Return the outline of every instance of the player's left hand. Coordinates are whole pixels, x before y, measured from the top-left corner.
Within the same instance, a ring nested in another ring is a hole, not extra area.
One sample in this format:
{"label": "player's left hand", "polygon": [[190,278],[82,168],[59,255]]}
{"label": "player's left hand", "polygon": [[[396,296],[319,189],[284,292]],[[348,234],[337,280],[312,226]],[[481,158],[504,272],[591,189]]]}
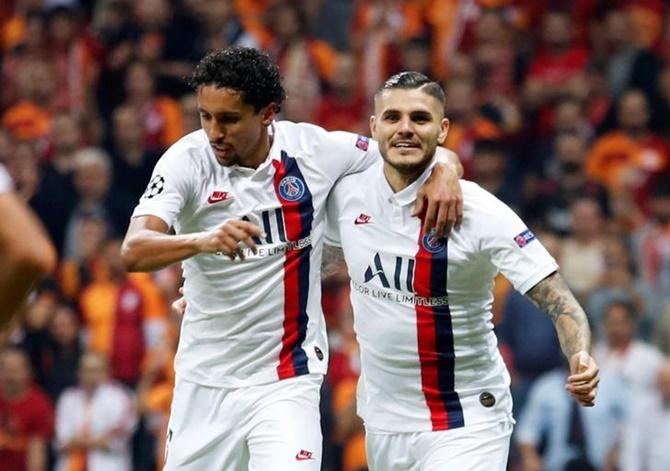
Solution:
{"label": "player's left hand", "polygon": [[586,351],[581,351],[574,354],[570,359],[570,375],[565,386],[567,391],[582,405],[588,407],[594,406],[599,380],[599,368],[594,359]]}
{"label": "player's left hand", "polygon": [[434,226],[436,237],[445,237],[452,227],[457,227],[461,224],[463,216],[463,199],[457,170],[451,164],[440,163],[436,164],[430,177],[417,192],[417,202],[412,215],[416,216],[426,211],[424,221],[423,232],[428,234]]}

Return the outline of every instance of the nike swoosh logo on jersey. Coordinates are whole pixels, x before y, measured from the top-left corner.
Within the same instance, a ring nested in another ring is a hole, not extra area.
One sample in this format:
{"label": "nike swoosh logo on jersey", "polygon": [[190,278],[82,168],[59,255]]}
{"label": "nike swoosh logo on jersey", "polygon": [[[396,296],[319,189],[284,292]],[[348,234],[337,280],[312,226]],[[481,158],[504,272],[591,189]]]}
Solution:
{"label": "nike swoosh logo on jersey", "polygon": [[216,191],[215,191],[208,197],[207,202],[210,204],[212,204],[224,201],[230,199],[230,195],[228,192]]}
{"label": "nike swoosh logo on jersey", "polygon": [[310,460],[314,459],[311,452],[304,450],[302,450],[296,454],[295,459],[298,461]]}
{"label": "nike swoosh logo on jersey", "polygon": [[371,218],[370,216],[363,213],[362,213],[355,219],[354,223],[355,225],[366,224],[371,222]]}

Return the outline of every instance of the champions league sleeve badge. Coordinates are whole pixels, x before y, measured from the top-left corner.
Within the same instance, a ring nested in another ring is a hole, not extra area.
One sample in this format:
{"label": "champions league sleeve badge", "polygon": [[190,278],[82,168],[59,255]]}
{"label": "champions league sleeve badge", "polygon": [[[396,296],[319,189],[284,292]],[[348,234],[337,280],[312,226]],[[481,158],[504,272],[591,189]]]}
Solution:
{"label": "champions league sleeve badge", "polygon": [[526,230],[514,237],[514,240],[519,247],[521,248],[525,247],[528,243],[535,239],[535,236],[533,232],[528,229],[526,229]]}
{"label": "champions league sleeve badge", "polygon": [[147,199],[151,199],[157,196],[163,192],[165,188],[165,180],[160,174],[156,174],[151,180],[148,185],[143,196],[143,197]]}
{"label": "champions league sleeve badge", "polygon": [[282,199],[289,202],[293,202],[297,201],[301,199],[305,192],[305,184],[300,178],[292,176],[285,176],[280,182],[278,186],[279,193]]}
{"label": "champions league sleeve badge", "polygon": [[369,138],[358,134],[357,139],[355,145],[357,148],[363,151],[367,151],[369,147]]}

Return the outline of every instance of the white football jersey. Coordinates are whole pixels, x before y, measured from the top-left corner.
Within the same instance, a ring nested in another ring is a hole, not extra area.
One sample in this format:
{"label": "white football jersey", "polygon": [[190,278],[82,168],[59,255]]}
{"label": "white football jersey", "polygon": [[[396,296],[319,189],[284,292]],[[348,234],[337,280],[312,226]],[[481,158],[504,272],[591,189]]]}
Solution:
{"label": "white football jersey", "polygon": [[12,180],[11,179],[4,166],[0,163],[0,194],[7,193],[13,190]]}
{"label": "white football jersey", "polygon": [[174,368],[179,377],[201,385],[231,388],[260,384],[309,373],[325,373],[328,361],[326,336],[321,304],[320,274],[326,198],[335,182],[344,174],[363,170],[380,158],[376,144],[364,137],[344,132],[327,132],[317,126],[276,121],[273,125],[273,141],[267,160],[256,169],[220,165],[214,155],[205,132],[198,130],[184,137],[167,150],[155,167],[151,180],[132,217],[151,215],[159,217],[181,234],[212,230],[229,219],[245,219],[260,226],[266,235],[256,241],[260,249],[256,255],[246,248],[244,261],[230,259],[222,254],[199,254],[182,262],[185,281],[184,294],[187,303]]}
{"label": "white football jersey", "polygon": [[361,350],[361,375],[358,394],[358,411],[368,427],[378,431],[411,432],[449,429],[511,417],[510,378],[499,352],[491,321],[494,277],[501,271],[522,294],[557,269],[557,264],[515,213],[500,201],[473,182],[463,181],[464,219],[460,229],[452,231],[447,239],[422,234],[420,218],[411,216],[417,189],[429,175],[430,168],[412,185],[394,194],[383,174],[383,163],[380,161],[364,172],[342,178],[330,195],[327,208],[328,230],[325,243],[342,246],[351,280],[351,298],[354,311],[354,325]]}

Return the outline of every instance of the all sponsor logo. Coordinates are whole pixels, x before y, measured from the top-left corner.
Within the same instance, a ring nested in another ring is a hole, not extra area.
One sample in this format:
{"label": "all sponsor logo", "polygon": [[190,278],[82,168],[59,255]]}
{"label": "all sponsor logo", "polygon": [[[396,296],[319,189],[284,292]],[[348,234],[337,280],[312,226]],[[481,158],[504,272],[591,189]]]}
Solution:
{"label": "all sponsor logo", "polygon": [[279,186],[279,193],[282,198],[287,201],[292,202],[297,201],[302,198],[305,192],[305,183],[300,179],[296,177],[290,176],[286,176],[280,181]]}

